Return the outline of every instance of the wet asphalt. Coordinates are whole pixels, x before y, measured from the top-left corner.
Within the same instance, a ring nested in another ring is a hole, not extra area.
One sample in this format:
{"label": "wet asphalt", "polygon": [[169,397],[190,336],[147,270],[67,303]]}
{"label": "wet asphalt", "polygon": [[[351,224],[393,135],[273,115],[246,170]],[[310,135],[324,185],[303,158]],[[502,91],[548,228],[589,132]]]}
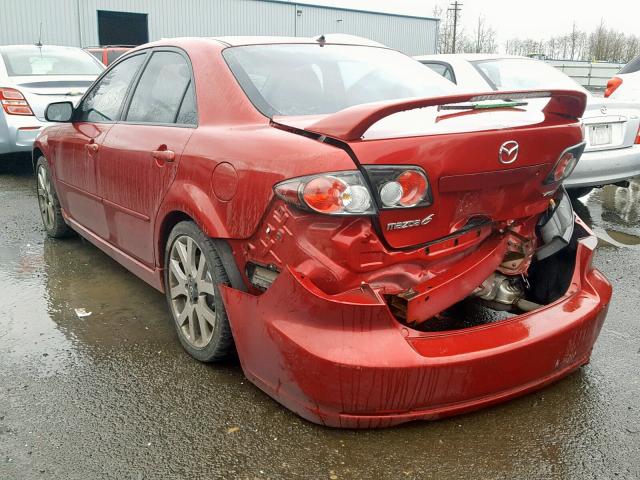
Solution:
{"label": "wet asphalt", "polygon": [[[46,239],[39,219],[32,172],[18,165],[0,166],[0,480],[35,479],[248,479],[275,478],[344,479],[356,478],[511,479],[548,478],[569,479],[640,479],[640,179],[627,188],[611,187],[597,190],[575,205],[577,212],[593,227],[601,240],[594,263],[614,283],[614,298],[590,364],[550,387],[505,404],[448,420],[414,423],[396,428],[371,431],[342,431],[312,425],[281,407],[245,379],[237,362],[215,366],[200,364],[180,349],[163,297],[98,250],[78,238],[61,241]],[[76,308],[83,308],[92,314],[79,319]]]}

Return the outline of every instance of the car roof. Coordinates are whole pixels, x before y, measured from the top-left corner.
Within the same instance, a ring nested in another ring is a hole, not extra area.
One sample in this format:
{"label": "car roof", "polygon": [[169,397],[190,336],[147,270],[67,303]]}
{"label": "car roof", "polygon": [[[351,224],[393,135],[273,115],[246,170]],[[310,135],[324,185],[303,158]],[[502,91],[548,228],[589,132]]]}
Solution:
{"label": "car roof", "polygon": [[328,44],[341,44],[384,47],[384,45],[366,38],[353,35],[343,34],[325,34],[314,37],[256,36],[230,36],[212,37],[213,39],[227,44],[233,46],[263,44],[280,44],[285,43],[298,44],[302,43],[307,44],[327,43]]}
{"label": "car roof", "polygon": [[[342,34],[325,34],[315,37],[264,36],[230,36],[208,37],[185,37],[167,38],[141,45],[136,49],[146,48],[156,46],[179,46],[202,41],[209,42],[225,46],[265,45],[272,44],[319,44],[317,43],[348,45],[368,46],[389,48],[382,44],[366,38],[352,35]],[[324,37],[323,42],[320,37]]]}

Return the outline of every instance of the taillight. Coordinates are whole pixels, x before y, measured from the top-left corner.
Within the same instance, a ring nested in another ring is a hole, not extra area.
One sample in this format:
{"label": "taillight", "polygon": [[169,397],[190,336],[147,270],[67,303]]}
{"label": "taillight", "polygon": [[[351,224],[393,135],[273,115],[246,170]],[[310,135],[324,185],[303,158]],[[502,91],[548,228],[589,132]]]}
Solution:
{"label": "taillight", "polygon": [[429,183],[426,174],[420,167],[414,166],[366,166],[364,167],[371,182],[377,190],[380,209],[387,209],[421,207],[427,206],[431,204],[431,193]]}
{"label": "taillight", "polygon": [[605,90],[604,97],[608,97],[613,94],[616,89],[623,83],[622,79],[618,77],[613,77],[607,82],[607,86]]}
{"label": "taillight", "polygon": [[319,213],[337,215],[369,215],[375,213],[369,191],[360,172],[354,171],[339,172],[301,177],[281,182],[274,186],[274,192],[280,198],[301,208],[311,210]]}
{"label": "taillight", "polygon": [[[274,186],[275,194],[281,199],[302,208],[325,214],[340,215],[368,215],[375,214],[374,199],[360,171],[344,171],[296,178],[280,182]],[[365,166],[366,175],[375,191],[375,199],[380,209],[395,209],[427,206],[431,204],[431,194],[427,176],[419,166]]]}
{"label": "taillight", "polygon": [[0,102],[6,114],[17,115],[32,116],[34,115],[28,103],[23,95],[17,90],[10,88],[0,88]]}
{"label": "taillight", "polygon": [[640,127],[639,127],[635,141],[635,144],[640,144]]}
{"label": "taillight", "polygon": [[551,171],[546,178],[544,182],[546,184],[558,183],[570,176],[578,162],[585,148],[586,143],[581,143],[567,149],[563,152]]}

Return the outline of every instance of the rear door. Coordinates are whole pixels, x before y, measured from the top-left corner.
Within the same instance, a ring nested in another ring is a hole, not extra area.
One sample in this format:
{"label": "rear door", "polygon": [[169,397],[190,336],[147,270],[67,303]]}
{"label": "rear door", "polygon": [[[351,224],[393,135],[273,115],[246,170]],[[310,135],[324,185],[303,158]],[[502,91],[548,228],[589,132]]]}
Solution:
{"label": "rear door", "polygon": [[56,134],[50,142],[53,148],[58,186],[64,208],[71,217],[83,226],[104,238],[107,234],[107,226],[96,178],[96,165],[101,153],[100,148],[105,137],[118,118],[131,82],[142,65],[145,57],[143,54],[128,58],[116,65],[100,79],[96,83],[84,98],[74,113],[73,123],[60,124]]}
{"label": "rear door", "polygon": [[153,51],[128,101],[123,120],[114,125],[104,142],[98,167],[99,186],[109,224],[109,241],[125,252],[147,265],[154,266],[154,244],[153,240],[154,224],[158,208],[175,175],[180,157],[197,124],[192,68],[188,57],[181,50],[164,48]]}

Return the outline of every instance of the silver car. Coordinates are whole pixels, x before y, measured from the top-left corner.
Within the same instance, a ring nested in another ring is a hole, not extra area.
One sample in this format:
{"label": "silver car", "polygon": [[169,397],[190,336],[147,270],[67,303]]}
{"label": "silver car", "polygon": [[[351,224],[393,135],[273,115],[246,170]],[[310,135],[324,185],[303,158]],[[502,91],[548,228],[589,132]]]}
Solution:
{"label": "silver car", "polygon": [[0,46],[0,155],[13,152],[31,151],[34,140],[38,134],[47,124],[44,117],[45,108],[49,103],[67,100],[75,103],[105,67],[89,53],[79,48],[55,46],[15,45],[13,46]]}
{"label": "silver car", "polygon": [[419,61],[458,85],[464,91],[509,90],[554,88],[580,90],[587,94],[587,108],[582,119],[585,127],[586,149],[572,174],[565,180],[564,185],[574,197],[586,194],[594,187],[609,184],[626,184],[627,180],[640,174],[640,146],[639,142],[640,112],[637,105],[595,97],[571,78],[545,62],[525,57],[484,54],[446,54],[414,57]]}

